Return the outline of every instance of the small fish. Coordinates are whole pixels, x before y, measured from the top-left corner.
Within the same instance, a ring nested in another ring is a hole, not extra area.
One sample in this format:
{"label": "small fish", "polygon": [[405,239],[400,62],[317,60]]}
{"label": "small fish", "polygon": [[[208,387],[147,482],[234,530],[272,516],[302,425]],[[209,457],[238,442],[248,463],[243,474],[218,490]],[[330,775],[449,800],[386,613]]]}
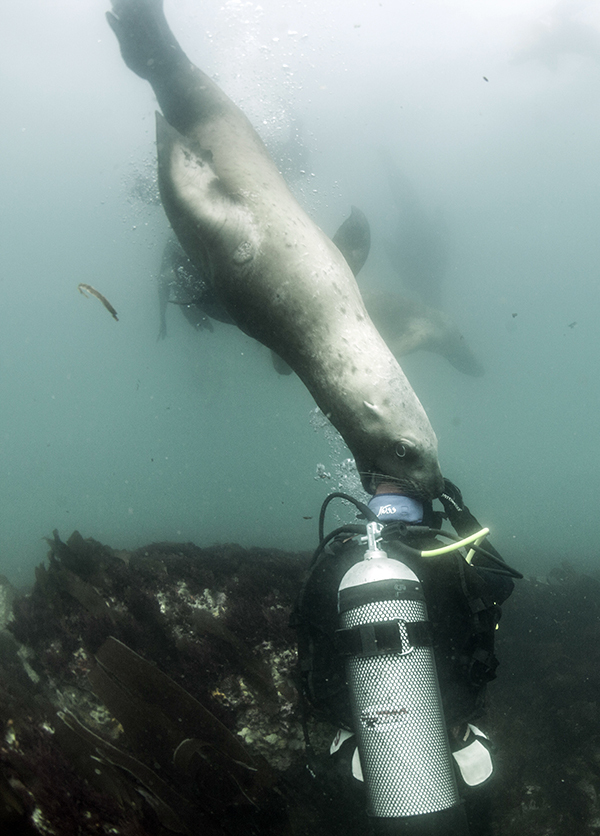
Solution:
{"label": "small fish", "polygon": [[115,309],[107,299],[102,294],[89,284],[79,283],[78,288],[79,292],[87,298],[87,292],[100,300],[105,307],[111,314],[116,321],[118,321],[117,313]]}
{"label": "small fish", "polygon": [[576,320],[568,325],[569,328],[573,329],[577,324]]}
{"label": "small fish", "polygon": [[483,76],[483,80],[486,82],[490,81],[489,80],[487,77]]}

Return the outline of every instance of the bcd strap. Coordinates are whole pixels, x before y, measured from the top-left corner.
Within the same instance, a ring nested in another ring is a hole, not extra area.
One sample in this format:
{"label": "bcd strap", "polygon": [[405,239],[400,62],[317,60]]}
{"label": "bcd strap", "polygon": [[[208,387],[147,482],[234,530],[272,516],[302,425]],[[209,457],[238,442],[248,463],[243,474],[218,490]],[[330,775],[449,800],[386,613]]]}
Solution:
{"label": "bcd strap", "polygon": [[395,652],[404,654],[409,652],[415,647],[432,646],[432,637],[430,621],[414,622],[404,622],[398,619],[390,621],[357,625],[351,628],[340,629],[336,631],[336,644],[339,651],[342,655],[363,656],[371,656]]}
{"label": "bcd strap", "polygon": [[470,679],[476,685],[481,685],[496,678],[496,671],[499,661],[491,650],[486,650],[482,648],[478,648],[473,653],[469,661],[468,668]]}

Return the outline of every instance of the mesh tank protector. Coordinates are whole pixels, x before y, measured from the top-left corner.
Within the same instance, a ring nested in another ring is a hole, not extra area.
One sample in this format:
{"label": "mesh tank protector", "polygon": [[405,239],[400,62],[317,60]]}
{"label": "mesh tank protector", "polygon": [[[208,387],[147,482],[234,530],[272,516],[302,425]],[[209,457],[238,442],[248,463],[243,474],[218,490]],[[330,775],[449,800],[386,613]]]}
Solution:
{"label": "mesh tank protector", "polygon": [[[419,579],[410,568],[398,560],[389,559],[375,544],[375,534],[371,531],[369,546],[364,560],[351,567],[341,581],[338,593],[340,647],[346,656],[346,670],[354,725],[371,816],[380,821],[379,832],[411,834],[424,833],[464,836],[468,833],[458,792],[443,714],[425,601]],[[398,828],[388,829],[396,819]]]}

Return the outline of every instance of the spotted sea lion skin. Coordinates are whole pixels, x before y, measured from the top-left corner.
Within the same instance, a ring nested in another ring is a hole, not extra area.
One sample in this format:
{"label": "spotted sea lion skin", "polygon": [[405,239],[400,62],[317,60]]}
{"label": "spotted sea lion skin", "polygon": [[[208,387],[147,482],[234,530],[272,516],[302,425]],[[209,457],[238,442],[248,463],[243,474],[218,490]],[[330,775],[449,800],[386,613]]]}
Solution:
{"label": "spotted sea lion skin", "polygon": [[423,408],[400,367],[367,314],[354,277],[340,251],[299,206],[247,118],[207,75],[194,66],[181,50],[164,17],[161,0],[115,0],[107,19],[117,36],[126,65],[151,83],[163,114],[156,117],[160,196],[172,227],[189,258],[211,279],[216,295],[238,327],[276,352],[297,373],[351,450],[365,489],[372,490],[381,477],[393,478],[406,493],[423,498],[437,496],[443,488],[437,456],[437,440]]}

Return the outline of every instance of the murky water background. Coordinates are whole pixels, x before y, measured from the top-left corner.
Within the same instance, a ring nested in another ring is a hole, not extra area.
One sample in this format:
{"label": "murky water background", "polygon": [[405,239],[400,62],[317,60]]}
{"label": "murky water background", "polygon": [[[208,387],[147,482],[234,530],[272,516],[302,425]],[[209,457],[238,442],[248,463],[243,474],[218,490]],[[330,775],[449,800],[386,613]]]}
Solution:
{"label": "murky water background", "polygon": [[[386,254],[386,241],[395,236],[399,220],[381,150],[410,183],[423,211],[446,228],[450,250],[443,280],[443,307],[456,320],[487,373],[480,379],[462,375],[436,354],[415,353],[402,363],[439,436],[442,470],[462,487],[468,506],[492,529],[495,544],[513,565],[536,574],[565,558],[595,565],[599,480],[600,150],[600,4],[562,4],[560,13],[544,2],[311,2],[166,2],[167,17],[188,54],[241,106],[277,153],[299,128],[303,146],[290,155],[291,188],[331,236],[355,204],[370,220],[374,244],[360,283],[399,293],[401,285]],[[173,305],[169,310],[169,338],[158,343],[158,307],[155,279],[168,229],[161,208],[142,202],[134,193],[154,172],[154,101],[149,86],[126,69],[104,17],[108,2],[22,0],[0,9],[0,70],[2,81],[0,269],[0,572],[25,585],[47,549],[42,539],[56,527],[65,538],[74,529],[119,549],[157,540],[227,541],[294,549],[313,548],[320,500],[345,479],[345,451],[311,417],[313,403],[298,380],[273,373],[268,352],[227,325],[195,333]],[[116,323],[95,299],[82,298],[77,283],[88,282],[106,294],[120,315]]]}

